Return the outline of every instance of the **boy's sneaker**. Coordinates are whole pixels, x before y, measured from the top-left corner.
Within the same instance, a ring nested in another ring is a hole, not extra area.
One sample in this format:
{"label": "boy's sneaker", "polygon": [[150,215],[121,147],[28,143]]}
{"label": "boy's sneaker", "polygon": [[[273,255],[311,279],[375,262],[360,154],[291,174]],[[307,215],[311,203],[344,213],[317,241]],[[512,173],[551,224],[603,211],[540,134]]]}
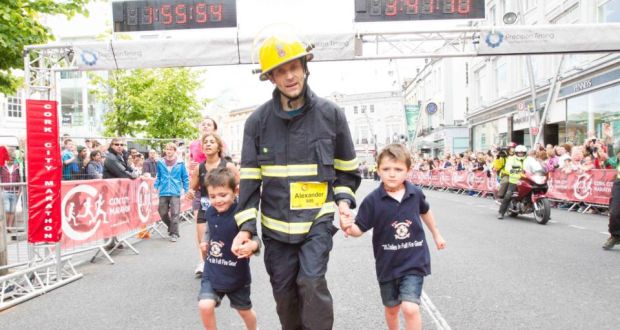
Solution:
{"label": "boy's sneaker", "polygon": [[605,242],[602,247],[606,250],[612,249],[614,246],[620,244],[620,237],[610,236]]}
{"label": "boy's sneaker", "polygon": [[504,215],[500,213],[499,213],[497,217],[497,219],[504,219]]}
{"label": "boy's sneaker", "polygon": [[201,276],[203,272],[204,266],[204,262],[199,262],[196,267],[195,272],[194,272],[196,276]]}
{"label": "boy's sneaker", "polygon": [[177,242],[178,238],[178,236],[173,234],[173,235],[170,236],[169,240],[172,242]]}

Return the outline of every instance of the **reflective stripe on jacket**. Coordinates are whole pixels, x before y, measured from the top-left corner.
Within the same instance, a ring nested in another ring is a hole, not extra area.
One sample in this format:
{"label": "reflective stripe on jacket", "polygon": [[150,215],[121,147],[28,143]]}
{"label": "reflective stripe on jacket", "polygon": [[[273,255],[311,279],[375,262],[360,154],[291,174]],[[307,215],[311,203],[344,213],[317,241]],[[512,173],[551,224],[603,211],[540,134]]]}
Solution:
{"label": "reflective stripe on jacket", "polygon": [[[333,221],[333,215],[337,208],[335,202],[344,199],[351,201],[351,209],[355,207],[355,192],[361,181],[354,147],[344,113],[337,105],[327,100],[320,98],[307,88],[301,114],[292,117],[282,110],[279,90],[274,91],[273,98],[258,108],[245,123],[241,162],[239,203],[235,215],[235,219],[240,229],[256,233],[256,222],[260,203],[262,230],[263,234],[283,242],[294,243],[302,241],[314,222]],[[292,184],[301,182],[315,185],[326,184],[326,194],[323,204],[299,209],[291,209],[291,194]]]}
{"label": "reflective stripe on jacket", "polygon": [[509,174],[509,183],[514,184],[518,183],[522,176],[524,172],[524,160],[519,160],[516,156],[512,156],[507,159],[505,169]]}

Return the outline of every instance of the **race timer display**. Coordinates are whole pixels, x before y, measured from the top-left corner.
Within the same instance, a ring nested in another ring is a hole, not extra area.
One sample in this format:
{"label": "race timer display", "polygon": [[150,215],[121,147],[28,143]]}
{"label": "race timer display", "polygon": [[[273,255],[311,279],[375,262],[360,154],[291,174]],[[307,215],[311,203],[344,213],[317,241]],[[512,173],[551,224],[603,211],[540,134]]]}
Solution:
{"label": "race timer display", "polygon": [[113,10],[114,32],[127,32],[185,29],[237,27],[236,6],[236,0],[139,0],[137,1],[116,1],[112,3]]}
{"label": "race timer display", "polygon": [[485,9],[485,0],[355,0],[355,22],[378,22],[393,21],[416,20],[433,20],[456,19],[484,19]]}

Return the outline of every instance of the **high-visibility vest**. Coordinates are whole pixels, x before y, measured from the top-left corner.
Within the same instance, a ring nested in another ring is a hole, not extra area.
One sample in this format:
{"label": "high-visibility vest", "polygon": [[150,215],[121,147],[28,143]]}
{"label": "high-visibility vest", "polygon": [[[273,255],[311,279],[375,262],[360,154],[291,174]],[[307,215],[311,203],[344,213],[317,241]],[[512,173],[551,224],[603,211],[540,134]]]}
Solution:
{"label": "high-visibility vest", "polygon": [[522,176],[524,169],[524,160],[520,160],[516,157],[512,157],[506,162],[506,166],[505,168],[509,173],[509,183],[514,184],[518,183],[518,182]]}
{"label": "high-visibility vest", "polygon": [[617,165],[617,180],[620,180],[620,160]]}

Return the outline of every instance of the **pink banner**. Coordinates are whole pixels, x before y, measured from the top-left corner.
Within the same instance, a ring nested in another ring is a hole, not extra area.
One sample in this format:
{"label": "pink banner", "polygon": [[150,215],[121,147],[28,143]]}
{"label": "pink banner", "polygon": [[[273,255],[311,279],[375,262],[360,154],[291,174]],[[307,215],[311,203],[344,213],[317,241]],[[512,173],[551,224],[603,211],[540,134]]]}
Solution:
{"label": "pink banner", "polygon": [[[554,199],[605,205],[609,205],[609,200],[611,196],[611,189],[617,174],[617,170],[592,170],[585,172],[573,172],[569,174],[565,174],[560,172],[553,172],[549,176],[547,197]],[[485,172],[476,172],[456,171],[452,169],[443,169],[445,170],[422,171],[413,171],[408,175],[409,179],[412,183],[425,186],[442,187],[489,192],[496,192],[498,187],[497,180],[495,175],[488,177]]]}
{"label": "pink banner", "polygon": [[51,243],[58,242],[61,238],[61,224],[60,191],[62,172],[61,154],[58,142],[59,136],[59,127],[57,113],[57,105],[56,101],[26,100],[27,149],[26,158],[28,166],[27,176],[28,180],[27,190],[28,196],[28,242],[33,243]]}
{"label": "pink banner", "polygon": [[[122,234],[160,220],[158,210],[159,193],[153,186],[154,179],[145,179],[141,178],[135,180],[123,179],[88,180],[78,181],[62,181],[62,215],[63,245],[85,243]],[[191,202],[182,198],[181,212],[191,208]]]}

